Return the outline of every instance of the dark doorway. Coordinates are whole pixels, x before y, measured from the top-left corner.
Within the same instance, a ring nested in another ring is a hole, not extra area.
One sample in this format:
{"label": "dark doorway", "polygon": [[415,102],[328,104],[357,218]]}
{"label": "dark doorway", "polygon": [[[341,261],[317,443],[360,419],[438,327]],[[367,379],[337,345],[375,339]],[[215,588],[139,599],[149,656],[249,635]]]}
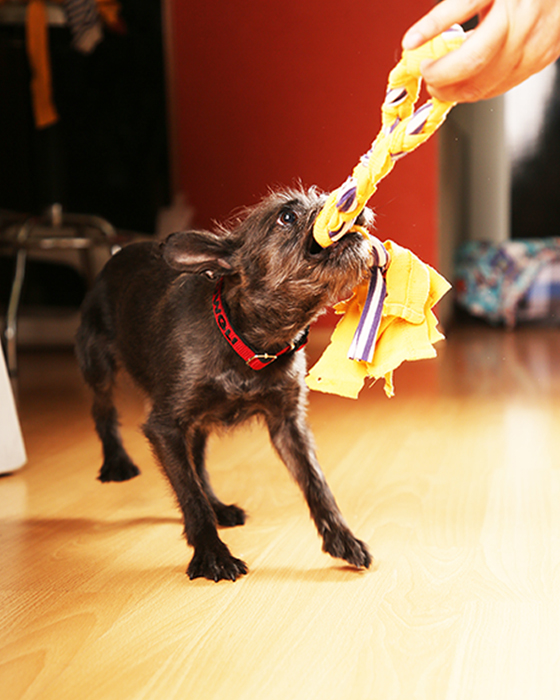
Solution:
{"label": "dark doorway", "polygon": [[15,24],[0,27],[0,208],[36,214],[55,201],[62,203],[67,211],[96,214],[105,217],[118,228],[145,233],[154,233],[157,209],[168,204],[169,182],[167,147],[165,81],[160,0],[121,0],[123,26],[119,32],[104,28],[104,37],[91,54],[85,55],[73,49],[68,27],[50,27],[49,34],[55,104],[60,116],[58,124],[41,130],[34,129],[29,86],[30,76],[25,47],[24,26]]}

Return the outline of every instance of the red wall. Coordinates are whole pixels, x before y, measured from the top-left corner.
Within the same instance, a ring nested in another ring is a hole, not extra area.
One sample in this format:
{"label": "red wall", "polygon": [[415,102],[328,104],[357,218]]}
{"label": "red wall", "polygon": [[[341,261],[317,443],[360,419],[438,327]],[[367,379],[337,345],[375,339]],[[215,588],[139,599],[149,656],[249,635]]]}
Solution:
{"label": "red wall", "polygon": [[[272,186],[293,184],[299,180],[305,185],[315,184],[328,191],[343,183],[362,153],[367,151],[380,126],[380,105],[383,100],[388,73],[400,56],[400,39],[409,25],[431,6],[430,0],[406,0],[387,2],[376,0],[283,0],[279,3],[265,0],[205,0],[199,3],[172,0],[172,18],[174,39],[179,183],[195,210],[195,225],[209,227],[213,220],[224,220],[236,208],[256,202]],[[369,203],[377,212],[377,235],[382,239],[391,238],[415,251],[425,261],[437,265],[437,183],[435,138],[398,163]]]}

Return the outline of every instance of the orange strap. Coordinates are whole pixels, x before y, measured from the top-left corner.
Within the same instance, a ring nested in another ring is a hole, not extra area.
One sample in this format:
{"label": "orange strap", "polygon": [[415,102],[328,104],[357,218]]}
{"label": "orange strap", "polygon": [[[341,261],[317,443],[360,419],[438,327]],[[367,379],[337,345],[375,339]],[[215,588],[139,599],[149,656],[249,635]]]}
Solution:
{"label": "orange strap", "polygon": [[33,109],[36,127],[40,129],[51,125],[57,122],[59,117],[53,102],[51,69],[49,52],[47,18],[44,0],[29,0],[26,15],[26,40],[27,52],[31,70],[31,92]]}
{"label": "orange strap", "polygon": [[[26,48],[32,76],[30,86],[35,124],[38,129],[50,126],[58,121],[59,117],[53,101],[51,65],[50,59],[47,16],[45,0],[28,0],[26,16]],[[120,5],[116,0],[97,0],[98,11],[104,22],[109,26],[117,25],[119,19]],[[1,5],[5,0],[0,0]]]}

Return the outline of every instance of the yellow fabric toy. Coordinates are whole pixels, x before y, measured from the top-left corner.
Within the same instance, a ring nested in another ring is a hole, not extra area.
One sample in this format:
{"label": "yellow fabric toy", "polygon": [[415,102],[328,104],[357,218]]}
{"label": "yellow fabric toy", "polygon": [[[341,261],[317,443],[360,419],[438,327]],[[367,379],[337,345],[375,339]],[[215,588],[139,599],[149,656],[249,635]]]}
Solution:
{"label": "yellow fabric toy", "polygon": [[[428,358],[436,355],[433,344],[444,337],[436,328],[437,320],[431,309],[450,287],[448,282],[411,252],[390,241],[383,243],[369,235],[375,260],[371,279],[358,286],[350,299],[337,305],[337,312],[345,314],[335,330],[328,348],[307,376],[307,384],[313,389],[356,398],[367,376],[374,379],[385,377],[385,390],[388,397],[393,395],[392,373],[403,361]],[[421,81],[420,66],[425,59],[436,59],[459,47],[466,37],[460,26],[455,26],[414,51],[403,51],[402,59],[390,73],[386,98],[382,108],[382,128],[368,152],[362,157],[348,180],[331,194],[317,218],[314,229],[314,238],[323,248],[331,245],[352,230],[362,230],[354,222],[376,189],[378,182],[389,173],[397,160],[419,146],[439,127],[454,104],[431,99],[414,112],[414,106],[419,94]]]}
{"label": "yellow fabric toy", "polygon": [[334,332],[329,345],[318,362],[313,366],[306,379],[308,386],[312,389],[356,399],[366,378],[385,378],[385,392],[389,398],[394,395],[392,373],[403,361],[425,359],[435,357],[434,343],[444,338],[437,328],[437,320],[431,308],[450,288],[449,283],[429,266],[423,263],[410,251],[388,240],[385,244],[392,261],[387,270],[387,291],[372,362],[350,359],[347,354],[363,310],[368,289],[367,283],[360,285],[351,298],[335,306],[336,312],[344,315]]}

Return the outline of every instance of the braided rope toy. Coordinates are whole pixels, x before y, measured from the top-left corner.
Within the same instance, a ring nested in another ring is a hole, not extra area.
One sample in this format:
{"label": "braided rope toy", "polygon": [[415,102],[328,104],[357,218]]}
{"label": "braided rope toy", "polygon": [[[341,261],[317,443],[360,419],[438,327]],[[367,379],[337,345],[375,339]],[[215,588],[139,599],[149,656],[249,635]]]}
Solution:
{"label": "braided rope toy", "polygon": [[[461,46],[465,37],[463,30],[458,24],[413,51],[403,51],[402,58],[389,75],[386,97],[382,107],[382,127],[368,152],[361,157],[352,174],[343,185],[331,193],[316,220],[313,234],[316,241],[321,247],[328,247],[352,230],[356,230],[355,221],[377,188],[377,184],[392,170],[396,161],[415,149],[430,137],[444,121],[447,114],[455,103],[441,101],[433,97],[414,112],[414,107],[419,95],[421,83],[420,65],[426,59],[434,60]],[[381,309],[386,293],[384,273],[390,263],[387,251],[378,239],[371,237],[374,257],[374,267],[368,297],[361,321],[349,351],[349,358],[367,361],[372,360],[377,332],[381,317]]]}
{"label": "braided rope toy", "polygon": [[[370,364],[373,360],[378,332],[384,313],[383,308],[387,293],[386,277],[391,261],[388,250],[403,250],[393,244],[385,245],[354,223],[377,188],[377,184],[392,170],[396,161],[415,149],[430,137],[444,121],[446,116],[455,103],[441,101],[436,98],[430,99],[415,111],[414,109],[421,87],[420,64],[427,59],[435,60],[460,47],[466,36],[459,24],[453,27],[416,49],[403,51],[401,59],[389,75],[386,97],[382,107],[382,127],[368,152],[361,157],[352,174],[341,187],[331,193],[316,220],[313,233],[316,242],[323,248],[330,246],[351,231],[361,231],[371,243],[374,262],[367,292],[361,294],[361,313],[347,357]],[[312,388],[326,390],[315,384]],[[310,386],[315,380],[307,378]]]}
{"label": "braided rope toy", "polygon": [[401,59],[389,75],[386,97],[382,107],[382,127],[368,152],[362,156],[353,173],[343,185],[331,194],[319,214],[314,227],[314,238],[321,247],[327,247],[345,235],[352,227],[356,219],[376,190],[378,182],[390,172],[396,161],[419,146],[431,136],[443,122],[447,114],[455,103],[441,101],[433,97],[414,112],[414,106],[418,98],[421,82],[420,64],[427,59],[437,59],[461,46],[466,36],[459,24],[455,26],[416,49],[403,51]]}

